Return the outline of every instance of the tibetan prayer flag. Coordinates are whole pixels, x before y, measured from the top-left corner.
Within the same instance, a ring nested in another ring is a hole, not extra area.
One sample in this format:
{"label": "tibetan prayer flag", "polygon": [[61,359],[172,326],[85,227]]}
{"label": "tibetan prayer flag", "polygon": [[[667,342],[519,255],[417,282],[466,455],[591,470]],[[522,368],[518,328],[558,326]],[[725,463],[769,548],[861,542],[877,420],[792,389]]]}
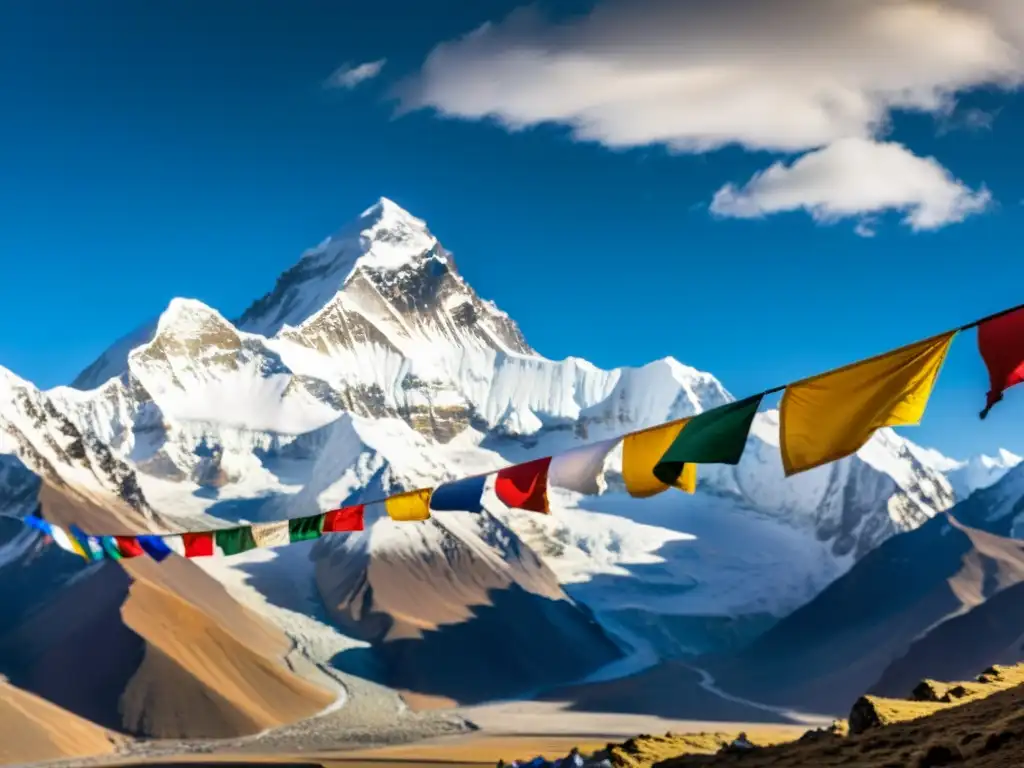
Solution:
{"label": "tibetan prayer flag", "polygon": [[56,526],[51,525],[48,521],[33,515],[27,515],[24,519],[25,523],[39,531],[52,540],[61,549],[89,560],[90,558],[78,543],[62,529]]}
{"label": "tibetan prayer flag", "polygon": [[98,538],[94,536],[87,535],[76,525],[72,524],[69,528],[69,532],[74,540],[83,551],[86,558],[91,561],[103,560],[103,550]]}
{"label": "tibetan prayer flag", "polygon": [[263,548],[269,548],[283,546],[290,543],[290,527],[288,521],[252,525],[251,530],[252,536],[256,547]]}
{"label": "tibetan prayer flag", "polygon": [[116,536],[115,539],[119,553],[122,558],[135,558],[143,555],[144,551],[135,537],[127,536]]}
{"label": "tibetan prayer flag", "polygon": [[732,403],[701,413],[688,421],[654,468],[654,475],[667,484],[673,485],[681,475],[685,464],[739,464],[751,425],[763,397],[759,395],[754,397]]}
{"label": "tibetan prayer flag", "polygon": [[115,538],[111,536],[104,536],[99,539],[104,556],[112,560],[120,560],[122,556]]}
{"label": "tibetan prayer flag", "polygon": [[877,428],[918,424],[923,416],[930,394],[954,336],[954,331],[788,386],[783,396],[780,409],[782,462],[787,476],[811,469],[854,453],[868,441]]}
{"label": "tibetan prayer flag", "polygon": [[623,440],[622,473],[627,492],[632,496],[638,498],[646,498],[660,493],[672,486],[689,493],[693,493],[696,488],[696,464],[686,464],[678,474],[675,483],[665,483],[654,474],[655,467],[691,419],[684,419],[625,436]]}
{"label": "tibetan prayer flag", "polygon": [[214,541],[217,548],[225,556],[240,554],[253,549],[257,547],[251,525],[227,529],[219,529],[214,532]]}
{"label": "tibetan prayer flag", "polygon": [[214,552],[214,532],[209,532],[191,533],[182,534],[184,549],[184,556],[190,558],[212,556]]}
{"label": "tibetan prayer flag", "polygon": [[183,537],[181,534],[168,534],[160,537],[164,543],[173,553],[185,558],[185,547]]}
{"label": "tibetan prayer flag", "polygon": [[168,545],[162,537],[151,535],[146,535],[137,537],[138,544],[143,551],[158,563],[163,561],[173,553],[172,549]]}
{"label": "tibetan prayer flag", "polygon": [[552,460],[550,456],[505,468],[498,472],[495,483],[495,492],[499,500],[509,507],[547,514],[549,510],[547,495],[548,472]]}
{"label": "tibetan prayer flag", "polygon": [[385,508],[388,515],[393,520],[405,522],[426,521],[430,516],[430,508],[429,508],[431,491],[426,488],[403,493],[392,496],[385,501]]}
{"label": "tibetan prayer flag", "polygon": [[26,515],[24,519],[25,524],[44,534],[46,536],[53,538],[53,527],[46,521],[34,515]]}
{"label": "tibetan prayer flag", "polygon": [[323,533],[351,532],[362,531],[364,527],[365,508],[362,504],[345,507],[327,512],[324,517],[323,528]]}
{"label": "tibetan prayer flag", "polygon": [[91,559],[89,554],[85,551],[77,540],[61,528],[54,526],[52,530],[52,536],[54,541],[60,548],[77,555],[87,560]]}
{"label": "tibetan prayer flag", "polygon": [[993,406],[1003,398],[1003,393],[1012,386],[1024,382],[1024,309],[1017,310],[988,320],[978,325],[978,342],[979,350],[988,370],[990,381],[990,387],[985,408],[980,412],[980,417],[984,420]]}
{"label": "tibetan prayer flag", "polygon": [[51,534],[55,543],[62,549],[75,554],[87,560],[91,559],[78,541],[61,528],[54,526]]}
{"label": "tibetan prayer flag", "polygon": [[478,513],[482,511],[482,499],[486,477],[481,476],[458,480],[441,485],[433,491],[430,501],[431,509],[439,511],[463,511]]}
{"label": "tibetan prayer flag", "polygon": [[325,515],[319,514],[312,516],[292,519],[288,521],[289,542],[294,543],[319,538],[324,527],[325,519]]}
{"label": "tibetan prayer flag", "polygon": [[553,457],[548,472],[549,485],[570,490],[585,495],[596,495],[602,491],[599,482],[607,456],[619,442],[619,437],[578,447]]}

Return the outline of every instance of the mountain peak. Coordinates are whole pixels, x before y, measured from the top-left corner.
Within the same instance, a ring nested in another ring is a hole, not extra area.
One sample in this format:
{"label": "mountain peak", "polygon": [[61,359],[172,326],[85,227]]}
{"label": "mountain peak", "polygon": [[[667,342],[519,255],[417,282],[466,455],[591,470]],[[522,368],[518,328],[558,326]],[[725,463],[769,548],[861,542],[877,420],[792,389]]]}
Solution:
{"label": "mountain peak", "polygon": [[197,335],[206,327],[212,324],[231,327],[230,323],[217,311],[200,301],[195,299],[176,297],[171,300],[157,322],[156,335],[168,334],[188,336]]}
{"label": "mountain peak", "polygon": [[453,268],[450,258],[427,227],[426,223],[389,199],[382,197],[358,217],[313,248],[306,251],[298,262],[279,277],[274,289],[247,309],[238,321],[238,326],[244,330],[272,337],[286,325],[296,327],[318,312],[360,271],[381,275],[390,283],[392,275],[418,269],[432,261],[445,268]]}
{"label": "mountain peak", "polygon": [[1021,463],[1024,459],[1021,457],[1005,449],[1000,448],[995,458],[995,462],[1000,463],[1004,466],[1013,467]]}
{"label": "mountain peak", "polygon": [[389,221],[407,220],[425,228],[425,223],[395,202],[388,198],[382,196],[359,216],[359,221],[385,222]]}
{"label": "mountain peak", "polygon": [[381,197],[376,203],[364,211],[355,219],[303,255],[303,261],[312,259],[325,264],[332,264],[338,273],[344,272],[346,277],[359,265],[373,270],[392,271],[416,264],[438,244],[425,223],[388,198]]}

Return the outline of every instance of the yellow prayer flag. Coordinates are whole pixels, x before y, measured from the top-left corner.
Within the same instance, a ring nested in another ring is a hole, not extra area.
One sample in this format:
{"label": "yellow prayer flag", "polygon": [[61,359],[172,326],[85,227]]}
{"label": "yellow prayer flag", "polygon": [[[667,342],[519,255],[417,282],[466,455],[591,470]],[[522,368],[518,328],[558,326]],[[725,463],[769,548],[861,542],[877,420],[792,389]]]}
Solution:
{"label": "yellow prayer flag", "polygon": [[403,493],[385,499],[385,508],[388,515],[393,520],[405,522],[422,521],[430,518],[429,504],[431,493],[431,489],[421,489]]}
{"label": "yellow prayer flag", "polygon": [[[684,419],[625,436],[623,440],[622,473],[626,488],[631,496],[641,498],[650,497],[670,488],[655,476],[653,470],[660,460],[690,419]],[[676,483],[675,487],[688,493],[694,493],[696,485],[696,464],[686,464]]]}
{"label": "yellow prayer flag", "polygon": [[951,332],[788,386],[783,396],[780,409],[782,462],[787,476],[811,469],[854,453],[868,441],[877,428],[918,424],[922,418],[932,389],[956,332]]}

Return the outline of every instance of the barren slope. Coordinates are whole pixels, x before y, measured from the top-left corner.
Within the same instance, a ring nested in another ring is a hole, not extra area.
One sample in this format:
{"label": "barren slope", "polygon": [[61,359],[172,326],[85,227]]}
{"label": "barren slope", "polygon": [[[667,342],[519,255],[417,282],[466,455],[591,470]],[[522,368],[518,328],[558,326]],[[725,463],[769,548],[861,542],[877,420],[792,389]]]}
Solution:
{"label": "barren slope", "polygon": [[575,679],[619,657],[620,652],[584,607],[571,602],[548,567],[495,519],[486,514],[447,517],[444,523],[434,519],[421,526],[401,526],[385,521],[368,533],[336,546],[324,540],[317,562],[317,582],[329,610],[343,628],[372,644],[385,662],[388,684],[407,693],[407,699],[419,707],[453,703],[468,704],[529,692],[532,688]]}
{"label": "barren slope", "polygon": [[18,764],[75,756],[107,754],[113,751],[117,737],[101,728],[38,697],[0,681],[0,764]]}
{"label": "barren slope", "polygon": [[[292,645],[282,632],[235,602],[220,584],[193,563],[174,556],[160,565],[147,558],[85,566],[75,578],[0,637],[0,669],[14,684],[109,729],[150,736],[185,737],[246,735],[312,715],[331,704],[335,695],[296,676],[284,661]],[[43,514],[99,528],[114,519],[103,506],[53,488],[43,500]]]}

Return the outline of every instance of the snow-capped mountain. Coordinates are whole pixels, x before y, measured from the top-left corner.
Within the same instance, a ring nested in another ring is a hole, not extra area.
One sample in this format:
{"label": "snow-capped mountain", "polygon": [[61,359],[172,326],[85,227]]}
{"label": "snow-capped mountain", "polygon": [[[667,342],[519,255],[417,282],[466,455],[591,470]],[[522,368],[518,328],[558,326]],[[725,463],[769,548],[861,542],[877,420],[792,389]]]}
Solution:
{"label": "snow-capped mountain", "polygon": [[944,474],[949,481],[956,495],[957,501],[962,501],[975,492],[995,485],[1012,469],[1021,463],[1024,459],[1004,449],[999,449],[994,457],[981,454],[963,461],[950,458],[933,449],[923,448],[912,443],[907,444],[917,458],[925,464]]}
{"label": "snow-capped mountain", "polygon": [[[511,317],[475,294],[426,224],[385,198],[309,252],[234,322],[196,300],[175,299],[156,321],[118,341],[69,386],[44,393],[2,371],[0,386],[12,394],[0,402],[0,453],[17,457],[1,475],[0,508],[23,513],[26,483],[36,474],[122,496],[152,528],[283,518],[326,509],[361,494],[424,486],[552,453],[721,405],[733,397],[715,377],[668,358],[637,368],[601,369],[582,359],[549,360],[532,349]],[[670,492],[649,501],[628,498],[619,477],[620,451],[609,456],[601,496],[556,493],[550,518],[506,510],[489,495],[486,518],[456,525],[458,513],[438,514],[436,538],[424,539],[423,528],[377,519],[359,562],[422,561],[433,557],[486,563],[494,581],[531,592],[538,579],[528,557],[507,559],[508,548],[527,547],[568,594],[547,596],[591,608],[603,623],[640,646],[644,630],[629,617],[639,607],[657,615],[708,617],[780,616],[809,600],[861,556],[895,533],[915,528],[955,501],[947,471],[891,430],[881,430],[857,455],[786,480],[778,453],[778,415],[769,410],[758,416],[738,467],[703,467],[695,496]],[[339,538],[313,548],[319,586],[338,583],[324,574],[336,548],[355,546]],[[331,594],[338,615],[356,593]],[[678,637],[678,651],[699,643],[691,637]],[[488,590],[473,589],[467,603],[475,605]],[[443,580],[453,590],[456,571]]]}
{"label": "snow-capped mountain", "polygon": [[1000,449],[995,457],[984,455],[979,455],[962,462],[957,462],[955,466],[946,472],[946,476],[950,481],[959,499],[965,499],[976,491],[992,486],[999,481],[1012,469],[1021,463],[1024,459],[1004,449]]}

